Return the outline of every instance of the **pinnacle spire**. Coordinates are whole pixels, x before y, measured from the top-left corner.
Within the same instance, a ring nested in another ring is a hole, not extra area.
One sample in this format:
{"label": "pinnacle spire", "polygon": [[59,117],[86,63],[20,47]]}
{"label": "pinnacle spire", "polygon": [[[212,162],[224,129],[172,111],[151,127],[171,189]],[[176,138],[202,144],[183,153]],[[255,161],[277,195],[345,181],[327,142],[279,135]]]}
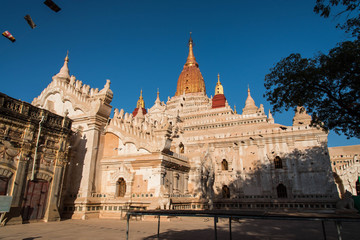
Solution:
{"label": "pinnacle spire", "polygon": [[189,48],[189,54],[187,60],[185,64],[185,66],[192,66],[194,65],[198,67],[198,63],[196,61],[193,51],[193,41],[191,37],[191,33],[190,31],[190,36],[188,44]]}
{"label": "pinnacle spire", "polygon": [[155,101],[155,104],[162,102],[160,100],[159,93],[159,89],[157,89],[157,97]]}
{"label": "pinnacle spire", "polygon": [[268,118],[270,119],[274,119],[273,118],[272,114],[269,108]]}
{"label": "pinnacle spire", "polygon": [[243,114],[251,114],[256,113],[257,109],[258,109],[256,105],[255,106],[255,102],[251,96],[250,91],[249,84],[248,86],[248,91],[247,89],[248,95],[245,103],[245,107],[243,109]]}
{"label": "pinnacle spire", "polygon": [[222,87],[220,80],[220,76],[218,72],[217,78],[218,76],[218,81],[215,88],[215,95],[220,94],[224,94],[223,85]]}
{"label": "pinnacle spire", "polygon": [[137,108],[141,108],[139,107],[144,108],[145,108],[145,105],[142,94],[142,90],[141,88],[139,100],[137,102]]}
{"label": "pinnacle spire", "polygon": [[70,76],[68,66],[69,59],[68,55],[68,51],[67,50],[67,54],[64,60],[64,64],[62,68],[60,69],[59,73],[54,76],[65,79],[70,80]]}

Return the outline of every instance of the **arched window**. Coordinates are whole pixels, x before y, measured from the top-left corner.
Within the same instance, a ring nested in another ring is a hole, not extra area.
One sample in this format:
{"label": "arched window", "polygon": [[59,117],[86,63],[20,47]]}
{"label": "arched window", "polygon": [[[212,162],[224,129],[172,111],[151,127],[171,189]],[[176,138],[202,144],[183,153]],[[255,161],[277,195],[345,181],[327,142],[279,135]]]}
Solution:
{"label": "arched window", "polygon": [[277,187],[277,194],[278,198],[287,198],[287,191],[286,187],[282,184],[279,184]]}
{"label": "arched window", "polygon": [[2,176],[0,176],[0,195],[7,195],[7,190],[8,186],[9,178]]}
{"label": "arched window", "polygon": [[360,196],[360,176],[356,182],[356,192],[357,196]]}
{"label": "arched window", "polygon": [[227,185],[224,185],[222,188],[222,197],[225,198],[230,198],[230,190]]}
{"label": "arched window", "polygon": [[226,159],[223,159],[221,163],[221,169],[224,170],[228,170],[228,161],[227,163]]}
{"label": "arched window", "polygon": [[180,153],[184,153],[184,146],[182,142],[180,142],[179,147],[179,151]]}
{"label": "arched window", "polygon": [[283,168],[282,163],[282,159],[278,156],[277,155],[274,159],[274,162],[275,168],[279,168],[277,169],[282,168]]}
{"label": "arched window", "polygon": [[117,181],[116,186],[116,197],[124,197],[126,192],[126,183],[124,179],[122,178],[121,178]]}

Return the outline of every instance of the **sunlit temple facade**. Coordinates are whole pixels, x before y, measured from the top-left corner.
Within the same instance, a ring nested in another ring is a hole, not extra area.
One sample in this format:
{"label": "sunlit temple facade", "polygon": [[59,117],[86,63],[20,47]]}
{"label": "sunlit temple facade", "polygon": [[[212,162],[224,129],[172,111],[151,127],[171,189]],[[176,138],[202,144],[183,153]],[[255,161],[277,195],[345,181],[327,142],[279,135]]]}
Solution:
{"label": "sunlit temple facade", "polygon": [[260,209],[333,210],[338,199],[338,192],[332,174],[327,143],[327,133],[310,125],[311,118],[301,106],[296,109],[292,127],[277,124],[269,111],[266,113],[262,104],[258,107],[251,95],[250,89],[245,90],[248,95],[241,113],[238,113],[230,107],[225,95],[227,89],[222,85],[219,74],[213,97],[209,98],[206,92],[205,81],[201,73],[193,51],[193,41],[190,36],[188,57],[178,79],[175,95],[165,102],[161,101],[159,91],[152,107],[146,109],[142,91],[133,113],[125,113],[120,106],[111,107],[113,95],[108,79],[102,89],[92,88],[69,74],[67,55],[63,66],[40,95],[33,100],[32,105],[60,115],[69,117],[72,121],[73,136],[70,145],[69,162],[63,189],[64,200],[61,206],[63,217],[83,219],[94,217],[105,218],[120,218],[130,209]]}

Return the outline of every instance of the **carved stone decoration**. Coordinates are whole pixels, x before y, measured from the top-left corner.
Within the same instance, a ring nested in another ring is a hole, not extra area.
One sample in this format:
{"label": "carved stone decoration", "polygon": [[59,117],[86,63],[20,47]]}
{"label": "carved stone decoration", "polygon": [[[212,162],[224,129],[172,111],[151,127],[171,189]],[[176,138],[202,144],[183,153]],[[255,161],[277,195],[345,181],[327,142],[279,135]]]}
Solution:
{"label": "carved stone decoration", "polygon": [[49,166],[54,163],[56,155],[55,151],[50,149],[45,149],[43,153],[40,161],[41,163],[47,165],[45,166]]}
{"label": "carved stone decoration", "polygon": [[19,156],[20,152],[20,150],[14,146],[11,142],[7,141],[3,141],[1,142],[0,143],[0,161],[11,162],[13,162],[15,159],[15,157]]}

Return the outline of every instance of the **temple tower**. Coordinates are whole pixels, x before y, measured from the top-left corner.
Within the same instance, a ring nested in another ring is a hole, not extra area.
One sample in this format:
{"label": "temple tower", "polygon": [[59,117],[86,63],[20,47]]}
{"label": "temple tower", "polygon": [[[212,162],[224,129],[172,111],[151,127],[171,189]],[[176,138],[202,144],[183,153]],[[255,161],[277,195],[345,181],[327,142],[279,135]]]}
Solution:
{"label": "temple tower", "polygon": [[197,62],[193,53],[193,41],[190,33],[189,46],[189,52],[187,60],[179,77],[177,85],[177,90],[174,96],[178,96],[183,94],[183,93],[187,94],[188,93],[202,93],[206,94],[205,84]]}

